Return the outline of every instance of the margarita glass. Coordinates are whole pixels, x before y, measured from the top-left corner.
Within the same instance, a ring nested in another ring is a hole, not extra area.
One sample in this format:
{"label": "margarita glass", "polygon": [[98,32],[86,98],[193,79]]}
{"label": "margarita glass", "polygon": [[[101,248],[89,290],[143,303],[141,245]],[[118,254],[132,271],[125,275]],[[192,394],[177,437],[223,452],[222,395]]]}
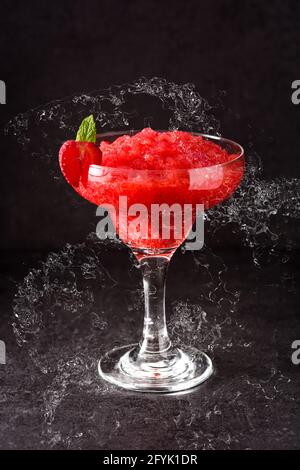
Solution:
{"label": "margarita glass", "polygon": [[[127,389],[146,392],[173,392],[186,390],[203,382],[214,372],[211,360],[205,353],[185,345],[183,349],[173,346],[167,331],[165,311],[165,289],[168,264],[175,251],[188,235],[197,216],[197,204],[207,209],[227,199],[239,185],[244,173],[244,152],[239,144],[224,138],[193,133],[225,150],[230,158],[224,163],[211,165],[177,168],[144,169],[111,167],[95,164],[90,165],[87,178],[74,188],[82,196],[96,205],[106,207],[111,215],[120,238],[131,248],[139,263],[143,277],[145,307],[144,326],[140,343],[112,349],[100,359],[98,367],[100,376],[109,382]],[[141,222],[147,225],[145,230],[138,230],[134,223],[135,215],[126,214],[125,220],[119,212],[118,217],[112,216],[112,208],[119,208],[120,197],[126,198],[126,208],[134,206],[137,210],[141,205],[147,209]],[[162,217],[165,228],[169,229],[169,236],[163,237],[161,229],[153,232],[153,222],[150,216],[153,205],[163,207],[162,216],[167,214],[167,218]],[[139,131],[126,131],[124,132],[113,132],[97,135],[97,144],[103,142],[114,142],[118,137],[126,135],[133,136]],[[184,221],[184,212],[176,219],[173,212],[169,210],[174,204],[182,208],[188,206],[192,208],[189,219]],[[175,234],[177,222],[181,223],[181,235]]]}

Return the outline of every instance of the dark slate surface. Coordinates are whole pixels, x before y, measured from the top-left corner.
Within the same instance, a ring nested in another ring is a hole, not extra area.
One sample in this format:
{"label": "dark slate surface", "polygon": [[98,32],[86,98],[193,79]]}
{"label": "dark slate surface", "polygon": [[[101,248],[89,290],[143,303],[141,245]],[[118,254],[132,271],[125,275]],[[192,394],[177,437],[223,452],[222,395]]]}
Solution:
{"label": "dark slate surface", "polygon": [[[2,259],[1,280],[1,321],[0,336],[7,344],[7,365],[0,365],[0,445],[2,449],[30,448],[63,449],[270,449],[299,449],[300,376],[299,367],[291,363],[291,343],[300,337],[296,285],[298,272],[297,251],[292,252],[288,262],[273,258],[259,268],[255,268],[248,251],[214,252],[206,249],[200,254],[176,254],[170,267],[167,300],[170,329],[173,337],[180,337],[182,342],[200,346],[212,356],[216,369],[215,374],[208,382],[189,393],[174,395],[155,395],[126,392],[102,382],[97,375],[97,360],[101,353],[115,345],[137,340],[142,317],[140,273],[133,265],[126,250],[107,247],[103,249],[92,241],[49,258],[45,265],[39,263],[48,257],[44,254],[15,254]],[[16,325],[17,337],[28,342],[21,347],[17,346],[12,327],[12,297],[16,292],[18,283],[22,285],[15,308],[21,319]],[[23,278],[32,267],[40,267],[40,271],[35,271],[23,282]],[[205,265],[206,261],[209,265],[209,275]]]}

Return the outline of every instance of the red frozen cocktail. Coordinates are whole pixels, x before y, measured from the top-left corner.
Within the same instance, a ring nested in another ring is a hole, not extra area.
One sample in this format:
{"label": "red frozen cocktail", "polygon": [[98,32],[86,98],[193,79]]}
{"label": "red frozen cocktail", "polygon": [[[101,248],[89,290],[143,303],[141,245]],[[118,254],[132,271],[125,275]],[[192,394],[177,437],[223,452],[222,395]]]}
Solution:
{"label": "red frozen cocktail", "polygon": [[[142,248],[155,250],[176,248],[188,235],[196,215],[197,205],[203,204],[204,208],[208,208],[228,198],[239,184],[243,174],[244,163],[239,157],[239,148],[231,148],[230,142],[222,139],[179,131],[160,132],[147,128],[139,132],[117,133],[102,135],[98,140],[100,147],[94,150],[98,158],[94,161],[90,158],[88,163],[79,168],[79,176],[73,186],[84,198],[97,205],[116,207],[115,226],[122,240],[134,248]],[[152,209],[158,206],[160,210],[160,226],[156,233],[153,229]],[[189,205],[192,209],[192,217],[184,219],[184,205]],[[174,217],[174,204],[181,208],[181,219]],[[132,206],[136,207],[126,217],[122,217],[121,211],[127,210]],[[147,209],[147,215],[141,213],[136,205],[142,205]],[[126,205],[120,206],[120,196],[126,197]],[[169,223],[169,237],[166,229],[162,234],[162,226]],[[180,222],[182,230],[175,230],[176,222]],[[134,223],[138,216],[140,224]],[[140,227],[143,223],[147,227]]]}
{"label": "red frozen cocktail", "polygon": [[167,332],[165,317],[165,282],[168,263],[176,249],[188,235],[196,218],[197,211],[209,208],[228,198],[239,185],[244,171],[244,155],[242,147],[237,143],[223,138],[179,131],[155,131],[148,128],[141,131],[113,132],[96,136],[94,119],[90,116],[82,123],[76,141],[68,141],[61,148],[59,158],[62,171],[66,179],[79,194],[91,202],[108,210],[121,239],[130,246],[139,261],[143,277],[145,297],[145,315],[143,333],[140,343],[113,349],[102,357],[98,366],[100,376],[112,383],[131,390],[154,392],[174,392],[194,387],[207,379],[213,372],[212,362],[204,352],[191,349],[187,344],[183,349],[173,346]]}

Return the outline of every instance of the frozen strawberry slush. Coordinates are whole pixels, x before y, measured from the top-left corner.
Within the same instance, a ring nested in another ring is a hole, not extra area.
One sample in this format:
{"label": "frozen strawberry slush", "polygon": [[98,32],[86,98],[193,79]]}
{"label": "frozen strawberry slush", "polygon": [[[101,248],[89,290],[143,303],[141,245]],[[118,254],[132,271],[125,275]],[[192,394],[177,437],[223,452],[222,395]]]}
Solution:
{"label": "frozen strawberry slush", "polygon": [[187,132],[179,131],[174,131],[158,132],[147,127],[133,136],[125,135],[120,137],[111,143],[105,141],[101,142],[100,147],[102,154],[102,165],[108,167],[137,169],[144,170],[189,169],[214,165],[224,163],[235,157],[234,155],[230,155],[218,145],[199,136]]}
{"label": "frozen strawberry slush", "polygon": [[167,239],[151,237],[151,225],[150,214],[147,223],[147,238],[141,235],[136,227],[129,229],[129,223],[136,217],[129,215],[126,226],[117,220],[116,225],[117,230],[123,241],[136,248],[172,248],[178,246],[186,237],[192,225],[196,215],[196,204],[203,204],[206,209],[228,198],[240,183],[243,173],[244,165],[242,159],[237,159],[237,155],[228,153],[224,148],[202,136],[180,131],[158,132],[148,128],[133,135],[122,135],[111,142],[105,141],[100,142],[101,164],[92,164],[89,168],[88,177],[84,176],[80,180],[79,186],[75,188],[83,197],[98,205],[112,205],[117,209],[119,205],[119,196],[126,196],[128,208],[134,204],[142,204],[147,208],[149,215],[153,204],[166,204],[170,207],[174,204],[178,204],[183,208],[186,203],[193,206],[193,219],[185,229],[181,237],[175,237],[173,233],[174,225],[174,218],[172,214],[170,218],[171,236]]}

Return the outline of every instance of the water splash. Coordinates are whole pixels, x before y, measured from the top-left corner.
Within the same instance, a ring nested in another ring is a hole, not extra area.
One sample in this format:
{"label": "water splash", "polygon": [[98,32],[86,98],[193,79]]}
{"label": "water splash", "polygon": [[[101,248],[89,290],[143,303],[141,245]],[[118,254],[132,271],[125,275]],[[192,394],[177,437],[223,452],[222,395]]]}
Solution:
{"label": "water splash", "polygon": [[[98,131],[118,130],[129,128],[143,128],[146,124],[156,128],[181,129],[219,135],[222,126],[215,115],[221,110],[222,102],[212,106],[204,99],[191,83],[181,85],[156,77],[150,79],[142,78],[132,83],[115,86],[106,89],[76,95],[52,102],[17,116],[8,123],[5,129],[6,134],[14,137],[19,143],[27,148],[26,153],[39,158],[44,166],[47,161],[50,173],[57,181],[63,181],[63,177],[57,172],[57,152],[62,142],[75,135],[79,124],[83,118],[92,113],[96,119]],[[293,240],[287,239],[287,234],[284,228],[284,222],[297,239],[297,229],[292,226],[292,219],[299,219],[300,211],[300,184],[297,178],[278,178],[266,181],[263,177],[262,161],[252,149],[254,143],[245,143],[247,167],[243,184],[229,201],[210,210],[207,215],[208,230],[215,238],[220,230],[230,224],[233,232],[238,233],[241,241],[252,249],[254,262],[260,264],[260,252],[267,248],[270,253],[282,242],[284,249],[293,246]],[[285,240],[281,240],[281,235],[285,235]]]}
{"label": "water splash", "polygon": [[[259,266],[262,255],[278,254],[276,250],[290,251],[297,242],[297,230],[295,222],[300,218],[300,180],[296,178],[278,178],[266,181],[262,175],[262,165],[260,159],[255,155],[248,155],[246,171],[243,182],[234,195],[226,202],[215,207],[207,213],[208,230],[214,238],[225,227],[230,226],[232,233],[238,233],[244,245],[249,247],[252,251],[254,263]],[[287,260],[286,254],[282,256],[282,261]]]}
{"label": "water splash", "polygon": [[183,129],[218,134],[220,125],[212,113],[212,108],[204,98],[195,90],[195,86],[191,83],[180,85],[156,77],[150,79],[142,78],[132,83],[95,91],[85,94],[76,95],[65,99],[54,101],[40,107],[18,115],[7,124],[4,132],[8,135],[13,135],[20,144],[34,148],[35,154],[48,155],[52,152],[40,146],[36,139],[32,140],[32,132],[38,130],[35,136],[45,143],[54,142],[59,143],[66,140],[66,136],[74,135],[82,119],[92,113],[97,123],[97,129],[102,132],[114,129],[135,128],[142,128],[149,124],[156,128]]}
{"label": "water splash", "polygon": [[[137,421],[130,428],[121,404],[115,417],[98,409],[98,401],[114,400],[115,405],[122,401],[120,392],[97,380],[96,367],[97,361],[102,352],[117,344],[131,342],[138,338],[138,324],[142,322],[143,295],[138,272],[124,247],[118,242],[102,242],[91,234],[86,241],[76,246],[68,245],[58,253],[50,253],[40,267],[31,271],[20,285],[14,303],[14,331],[19,345],[25,349],[38,370],[47,377],[42,399],[44,445],[56,448],[106,447],[115,439],[122,441],[122,435],[147,422],[154,435],[157,424],[150,419],[154,404],[141,398],[128,398]],[[201,96],[192,84],[178,85],[159,78],[147,79],[143,78],[133,83],[59,100],[17,116],[6,125],[6,135],[12,135],[34,156],[43,157],[57,180],[57,149],[61,142],[74,135],[81,119],[93,112],[99,130],[130,128],[140,128],[150,124],[155,128],[177,128],[215,134],[220,133],[220,124],[213,114],[214,109]],[[247,171],[242,185],[230,200],[207,213],[207,235],[222,246],[223,233],[230,227],[230,231],[253,255],[254,265],[247,261],[247,276],[257,278],[255,285],[258,293],[260,279],[257,268],[272,263],[272,267],[280,265],[280,277],[273,281],[278,288],[285,288],[286,278],[290,287],[289,253],[297,239],[297,231],[293,232],[293,222],[300,217],[300,188],[298,179],[279,178],[267,181],[263,177],[261,161],[252,153],[248,158]],[[249,364],[255,364],[253,342],[259,339],[259,325],[254,341],[252,318],[240,315],[242,292],[238,282],[228,285],[234,269],[231,264],[206,246],[202,251],[184,255],[190,259],[189,271],[193,277],[188,281],[193,290],[183,289],[182,299],[176,290],[171,299],[170,331],[173,337],[197,348],[199,344],[217,358],[231,355],[232,347],[239,351]],[[182,427],[197,443],[195,448],[230,448],[242,439],[240,435],[232,436],[230,429],[225,429],[216,437],[218,416],[226,411],[220,407],[223,390],[221,386],[211,394],[203,394],[203,406],[210,402],[211,415],[206,418],[195,412],[192,398],[175,398],[165,416],[162,405],[160,425],[168,432],[173,431],[178,448],[182,448]],[[268,401],[279,376],[285,385],[289,378],[276,371],[267,371],[266,383],[262,384],[246,374],[241,379],[233,409],[243,409],[246,424],[251,431],[251,413],[238,393],[246,394],[254,388],[260,399]],[[203,435],[199,430],[203,419],[211,424]],[[78,418],[75,424],[66,419],[75,412]],[[143,408],[143,419],[138,412],[138,408]],[[174,419],[169,420],[170,411]]]}
{"label": "water splash", "polygon": [[[60,366],[73,356],[76,347],[83,339],[84,350],[91,347],[96,331],[103,331],[107,328],[106,314],[107,316],[106,304],[111,295],[115,295],[115,289],[118,283],[103,264],[102,259],[107,251],[111,249],[118,250],[124,249],[119,241],[102,242],[92,233],[84,243],[73,246],[68,244],[60,253],[50,253],[45,261],[38,268],[31,270],[17,290],[14,305],[15,321],[13,325],[18,345],[26,347],[31,358],[43,373],[56,372]],[[71,344],[67,339],[70,334]]]}
{"label": "water splash", "polygon": [[[225,385],[231,377],[209,389],[201,391],[201,403],[194,406],[193,394],[169,399],[167,409],[164,404],[164,397],[153,400],[126,394],[126,408],[122,392],[98,379],[96,362],[103,353],[114,346],[139,340],[142,324],[143,297],[140,273],[130,262],[119,276],[113,273],[116,266],[122,264],[125,253],[119,243],[111,247],[91,234],[85,242],[51,255],[25,278],[16,297],[14,308],[15,316],[14,329],[20,345],[26,350],[37,368],[47,379],[40,387],[42,392],[41,411],[43,419],[41,445],[52,448],[109,448],[117,444],[124,448],[124,436],[135,435],[135,429],[147,429],[155,436],[158,423],[153,408],[160,409],[160,426],[173,436],[179,449],[184,449],[187,435],[195,448],[229,448],[243,439],[245,425],[254,427],[255,417],[248,404],[249,396],[254,394],[263,406],[269,406],[276,397],[285,396],[290,380],[289,375],[275,368],[273,358],[265,358],[266,364],[273,363],[272,370],[266,365],[257,365],[256,342],[271,342],[267,349],[272,352],[274,332],[269,329],[270,338],[265,338],[263,319],[249,315],[241,314],[243,298],[239,284],[228,285],[232,275],[223,259],[206,247],[201,252],[185,255],[191,259],[188,265],[191,277],[185,287],[180,278],[181,290],[179,295],[176,286],[172,289],[172,278],[168,284],[169,331],[175,341],[208,351],[216,364],[222,366],[222,377],[240,369],[239,357],[248,367],[236,376],[231,390],[236,389],[236,402],[224,404]],[[218,420],[228,413],[228,406],[243,420],[235,435],[229,427],[216,432]],[[264,366],[266,370],[262,381],[250,372]],[[269,281],[264,272],[258,282],[264,290]],[[253,302],[259,302],[261,291],[253,292]],[[202,416],[201,409],[212,410],[208,417]],[[132,411],[132,421],[128,421],[127,407]],[[281,279],[277,277],[275,281],[279,290]],[[140,449],[145,444],[141,433]],[[189,285],[194,286],[190,295]],[[112,264],[112,254],[116,260]]]}

